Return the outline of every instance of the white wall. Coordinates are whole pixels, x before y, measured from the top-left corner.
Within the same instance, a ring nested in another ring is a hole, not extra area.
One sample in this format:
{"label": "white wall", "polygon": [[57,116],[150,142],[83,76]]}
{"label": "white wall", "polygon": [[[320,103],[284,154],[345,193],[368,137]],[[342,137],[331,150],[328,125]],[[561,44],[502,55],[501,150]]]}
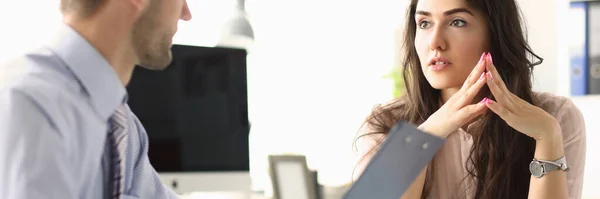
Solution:
{"label": "white wall", "polygon": [[559,44],[558,41],[559,36],[557,22],[560,19],[558,13],[560,5],[565,0],[556,0],[552,1],[544,0],[518,0],[518,2],[524,15],[528,32],[528,41],[534,52],[544,59],[543,63],[535,68],[534,71],[533,87],[535,91],[558,93],[558,88],[557,77],[558,62],[560,55],[558,49]]}
{"label": "white wall", "polygon": [[2,27],[0,39],[0,64],[4,63],[8,60],[28,50],[39,46],[39,44],[47,40],[53,36],[53,33],[61,22],[61,16],[58,8],[59,0],[20,0],[16,1],[0,1],[0,27]]}
{"label": "white wall", "polygon": [[580,109],[584,117],[586,124],[586,132],[587,142],[585,174],[583,189],[583,198],[600,198],[600,193],[598,179],[600,179],[600,172],[597,167],[600,163],[600,133],[599,135],[600,125],[598,122],[600,107],[600,96],[589,96],[587,97],[582,97],[574,98],[574,102]]}
{"label": "white wall", "polygon": [[203,46],[207,46],[211,47],[216,45],[219,39],[221,33],[221,29],[226,20],[233,14],[235,2],[234,0],[188,0],[187,2],[192,14],[192,20],[188,21],[180,21],[178,25],[178,31],[173,40],[174,44],[179,44]]}

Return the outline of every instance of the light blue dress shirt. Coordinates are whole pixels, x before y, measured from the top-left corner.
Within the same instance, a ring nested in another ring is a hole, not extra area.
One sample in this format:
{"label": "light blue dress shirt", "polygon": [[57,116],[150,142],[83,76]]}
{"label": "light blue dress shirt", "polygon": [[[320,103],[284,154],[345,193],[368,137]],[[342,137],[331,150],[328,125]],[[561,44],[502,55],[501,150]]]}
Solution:
{"label": "light blue dress shirt", "polygon": [[[23,56],[19,57],[5,66],[0,66],[0,199],[108,199],[108,160],[106,143],[108,120],[115,110],[126,98],[126,90],[107,61],[89,42],[68,25],[63,24],[56,38],[47,45]],[[148,140],[146,132],[137,118],[127,106],[129,144],[126,150],[125,186],[126,198],[160,199],[177,198],[176,194],[163,185],[148,158]]]}

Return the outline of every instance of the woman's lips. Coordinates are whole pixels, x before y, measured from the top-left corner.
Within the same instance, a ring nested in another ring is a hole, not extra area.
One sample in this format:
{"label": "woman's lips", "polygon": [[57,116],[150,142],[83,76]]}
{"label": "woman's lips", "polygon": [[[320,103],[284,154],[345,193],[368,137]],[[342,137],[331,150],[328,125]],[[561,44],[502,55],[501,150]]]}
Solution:
{"label": "woman's lips", "polygon": [[429,66],[429,69],[432,71],[438,71],[442,70],[452,64],[450,63],[444,63],[440,64],[433,64]]}
{"label": "woman's lips", "polygon": [[438,56],[431,59],[430,58],[429,65],[429,69],[433,71],[439,71],[443,69],[452,64],[449,60],[444,57],[440,56]]}

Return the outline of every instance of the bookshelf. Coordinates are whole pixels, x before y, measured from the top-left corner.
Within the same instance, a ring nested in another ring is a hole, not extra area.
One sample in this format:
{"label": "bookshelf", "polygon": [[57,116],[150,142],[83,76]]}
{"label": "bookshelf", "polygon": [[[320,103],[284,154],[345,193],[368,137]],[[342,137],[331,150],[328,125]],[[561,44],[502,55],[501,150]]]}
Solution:
{"label": "bookshelf", "polygon": [[[560,5],[559,10],[556,14],[557,24],[565,24],[574,25],[567,28],[563,25],[557,25],[560,27],[557,31],[557,38],[558,48],[566,50],[558,50],[557,56],[561,58],[557,65],[557,79],[559,83],[559,94],[570,97],[574,100],[581,101],[583,105],[593,101],[600,102],[600,94],[598,94],[597,86],[590,88],[590,84],[599,85],[596,83],[592,83],[593,72],[591,72],[590,53],[596,54],[597,50],[590,52],[590,46],[592,42],[597,46],[598,40],[590,41],[589,34],[593,34],[589,30],[590,10],[589,2],[597,6],[600,2],[600,0],[565,0],[564,4]],[[583,62],[586,66],[582,69],[587,71],[584,75],[588,77],[584,81],[588,82],[587,87],[587,94],[581,95],[581,90],[574,91],[577,95],[572,95],[571,88],[581,89],[581,82],[579,78],[573,81],[572,72],[578,68],[575,64],[579,64]],[[576,6],[575,11],[572,10],[571,3],[587,3],[585,14],[583,14],[582,4]],[[573,60],[573,56],[581,56],[580,51],[583,47],[583,53],[587,54],[584,58]],[[589,35],[587,39],[581,39],[585,34]],[[562,6],[566,6],[567,10],[563,10]],[[577,83],[573,88],[571,83]],[[585,18],[586,22],[579,22]],[[585,47],[581,42],[586,42]],[[588,60],[584,62],[581,60]]]}

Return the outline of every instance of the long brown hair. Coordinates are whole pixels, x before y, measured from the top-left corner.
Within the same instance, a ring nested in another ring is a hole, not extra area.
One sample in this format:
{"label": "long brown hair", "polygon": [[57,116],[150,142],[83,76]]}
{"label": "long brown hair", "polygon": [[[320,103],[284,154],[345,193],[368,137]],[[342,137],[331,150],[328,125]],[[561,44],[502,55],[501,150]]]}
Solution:
{"label": "long brown hair", "polygon": [[[518,132],[509,126],[493,112],[489,111],[483,117],[482,121],[474,130],[474,145],[469,154],[467,168],[469,178],[475,179],[476,184],[474,198],[527,198],[528,194],[530,177],[528,165],[533,158],[535,146],[535,141],[531,138]],[[495,0],[465,0],[469,7],[482,12],[488,23],[490,51],[494,58],[494,62],[501,77],[510,91],[522,99],[533,104],[537,103],[532,91],[531,79],[533,66],[540,64],[543,59],[533,53],[527,42],[520,10],[514,0],[499,1]],[[405,86],[405,93],[393,102],[385,105],[376,107],[364,124],[369,126],[369,131],[356,138],[358,139],[365,135],[378,134],[386,134],[397,121],[403,120],[416,125],[423,123],[427,118],[440,108],[439,100],[441,96],[440,91],[431,87],[422,72],[418,55],[414,46],[416,30],[415,13],[418,0],[411,0],[407,14],[403,45],[403,61],[402,69]],[[423,189],[422,198],[426,198],[430,194],[433,178],[433,164],[429,164],[425,184]],[[486,92],[488,98],[495,99],[491,94]],[[536,58],[540,61],[534,62],[529,60]]]}

